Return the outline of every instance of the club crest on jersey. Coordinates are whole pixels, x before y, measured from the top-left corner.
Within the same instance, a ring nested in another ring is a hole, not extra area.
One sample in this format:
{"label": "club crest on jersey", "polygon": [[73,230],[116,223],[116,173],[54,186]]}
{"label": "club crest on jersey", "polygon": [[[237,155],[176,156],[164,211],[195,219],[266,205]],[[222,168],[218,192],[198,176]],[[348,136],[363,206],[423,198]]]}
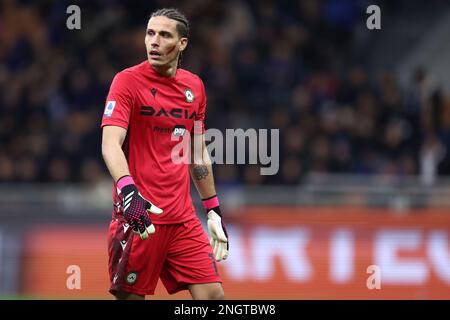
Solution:
{"label": "club crest on jersey", "polygon": [[138,276],[136,272],[131,272],[126,276],[126,280],[127,284],[131,285],[135,283],[137,279],[137,275]]}
{"label": "club crest on jersey", "polygon": [[104,116],[107,117],[111,117],[116,104],[116,101],[110,100],[112,101],[107,101],[106,108],[105,106]]}
{"label": "club crest on jersey", "polygon": [[195,98],[193,93],[190,89],[186,89],[185,92],[186,101],[190,103],[194,101],[194,97]]}

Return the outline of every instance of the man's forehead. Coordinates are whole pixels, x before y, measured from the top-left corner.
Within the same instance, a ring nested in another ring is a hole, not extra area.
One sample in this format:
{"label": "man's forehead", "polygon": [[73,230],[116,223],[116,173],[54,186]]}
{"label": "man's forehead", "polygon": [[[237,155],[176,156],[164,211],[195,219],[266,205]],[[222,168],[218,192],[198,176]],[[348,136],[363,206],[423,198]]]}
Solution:
{"label": "man's forehead", "polygon": [[149,19],[147,26],[147,29],[160,30],[172,31],[172,32],[176,31],[176,27],[177,21],[166,17],[164,16],[157,16]]}

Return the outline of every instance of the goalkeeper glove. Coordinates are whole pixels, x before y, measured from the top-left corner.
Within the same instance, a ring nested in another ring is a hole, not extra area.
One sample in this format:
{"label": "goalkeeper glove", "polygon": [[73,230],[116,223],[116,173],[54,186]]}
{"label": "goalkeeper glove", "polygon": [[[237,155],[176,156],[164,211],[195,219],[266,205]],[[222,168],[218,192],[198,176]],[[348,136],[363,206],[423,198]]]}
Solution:
{"label": "goalkeeper glove", "polygon": [[117,182],[117,187],[122,197],[122,201],[124,217],[129,225],[131,226],[134,233],[139,234],[142,240],[146,240],[150,234],[155,233],[155,228],[148,214],[149,213],[160,214],[164,211],[157,207],[143,197],[138,190],[131,176],[123,176]]}
{"label": "goalkeeper glove", "polygon": [[228,255],[229,248],[228,235],[226,228],[223,222],[219,205],[218,196],[214,196],[203,200],[203,204],[207,212],[207,216],[208,218],[207,222],[208,230],[210,234],[211,238],[210,242],[213,249],[216,260],[219,261],[227,259]]}

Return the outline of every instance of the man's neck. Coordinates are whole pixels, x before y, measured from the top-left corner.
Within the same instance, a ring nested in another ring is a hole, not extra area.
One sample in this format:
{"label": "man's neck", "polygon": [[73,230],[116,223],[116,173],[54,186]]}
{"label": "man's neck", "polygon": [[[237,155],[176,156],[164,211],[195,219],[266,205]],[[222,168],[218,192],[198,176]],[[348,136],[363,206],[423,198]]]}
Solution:
{"label": "man's neck", "polygon": [[173,64],[162,66],[154,66],[150,64],[150,65],[156,72],[162,76],[167,77],[174,77],[176,73],[177,67],[176,69],[176,65],[171,65]]}

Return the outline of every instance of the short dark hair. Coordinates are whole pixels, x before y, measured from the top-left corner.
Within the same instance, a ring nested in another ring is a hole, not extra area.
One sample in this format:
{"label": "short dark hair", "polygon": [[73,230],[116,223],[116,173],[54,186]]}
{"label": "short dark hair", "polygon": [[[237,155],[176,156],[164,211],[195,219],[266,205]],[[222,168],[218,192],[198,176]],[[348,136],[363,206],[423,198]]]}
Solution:
{"label": "short dark hair", "polygon": [[153,17],[160,16],[164,16],[170,19],[176,20],[178,22],[176,26],[177,30],[177,31],[181,37],[185,37],[188,38],[189,36],[189,22],[185,15],[175,8],[163,8],[157,10],[150,15],[150,19]]}

